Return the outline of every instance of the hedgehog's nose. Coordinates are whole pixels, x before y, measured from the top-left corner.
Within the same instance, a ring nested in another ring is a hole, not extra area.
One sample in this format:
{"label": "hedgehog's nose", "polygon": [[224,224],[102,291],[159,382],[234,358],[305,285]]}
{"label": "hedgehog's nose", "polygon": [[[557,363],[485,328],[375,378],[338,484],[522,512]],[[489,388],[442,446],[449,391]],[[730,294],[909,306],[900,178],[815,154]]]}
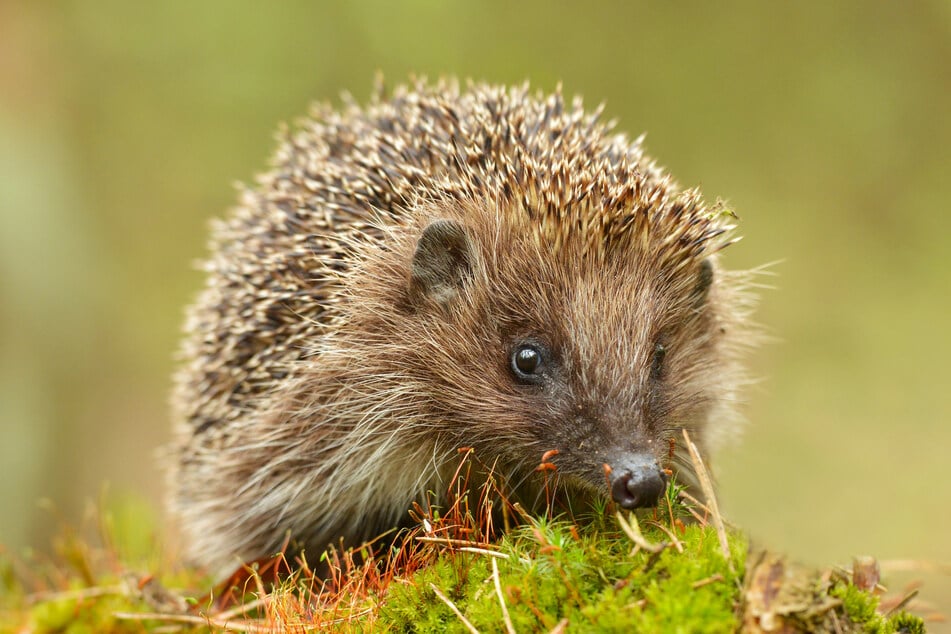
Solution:
{"label": "hedgehog's nose", "polygon": [[667,476],[654,461],[626,465],[616,472],[611,488],[612,497],[615,502],[625,509],[632,509],[655,506],[659,498],[667,488]]}

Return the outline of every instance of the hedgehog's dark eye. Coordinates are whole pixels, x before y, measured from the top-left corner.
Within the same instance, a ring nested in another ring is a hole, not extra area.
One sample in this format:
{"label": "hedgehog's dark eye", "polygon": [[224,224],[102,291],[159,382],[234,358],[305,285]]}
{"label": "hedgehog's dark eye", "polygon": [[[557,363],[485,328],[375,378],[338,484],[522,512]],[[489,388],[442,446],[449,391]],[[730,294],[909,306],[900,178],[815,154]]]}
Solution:
{"label": "hedgehog's dark eye", "polygon": [[651,379],[656,380],[661,377],[664,367],[664,360],[667,353],[667,349],[663,344],[659,342],[655,344],[651,367]]}
{"label": "hedgehog's dark eye", "polygon": [[531,344],[519,344],[513,351],[511,359],[511,368],[516,377],[522,381],[531,382],[537,381],[543,365],[543,356],[542,352],[538,346]]}

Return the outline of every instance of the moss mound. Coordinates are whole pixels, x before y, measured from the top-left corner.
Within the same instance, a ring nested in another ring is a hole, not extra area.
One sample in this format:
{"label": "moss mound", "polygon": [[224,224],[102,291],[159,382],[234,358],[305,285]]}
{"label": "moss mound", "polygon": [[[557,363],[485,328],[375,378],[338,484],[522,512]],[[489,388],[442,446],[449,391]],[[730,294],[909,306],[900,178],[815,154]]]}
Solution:
{"label": "moss mound", "polygon": [[902,610],[883,615],[877,596],[852,584],[848,573],[803,570],[770,553],[750,554],[746,537],[738,530],[717,531],[703,505],[683,502],[673,488],[658,510],[621,515],[603,511],[579,521],[529,518],[494,541],[470,537],[482,534],[456,512],[428,518],[398,546],[370,557],[365,551],[326,554],[320,559],[323,573],[317,576],[303,560],[289,566],[283,557],[247,568],[245,573],[209,592],[210,581],[198,572],[178,569],[152,556],[136,557],[115,546],[95,547],[73,536],[57,541],[55,558],[0,556],[0,631],[48,633],[175,631],[299,632],[311,630],[421,632],[594,632],[617,631],[674,632],[729,632],[733,631],[924,632],[922,620]]}

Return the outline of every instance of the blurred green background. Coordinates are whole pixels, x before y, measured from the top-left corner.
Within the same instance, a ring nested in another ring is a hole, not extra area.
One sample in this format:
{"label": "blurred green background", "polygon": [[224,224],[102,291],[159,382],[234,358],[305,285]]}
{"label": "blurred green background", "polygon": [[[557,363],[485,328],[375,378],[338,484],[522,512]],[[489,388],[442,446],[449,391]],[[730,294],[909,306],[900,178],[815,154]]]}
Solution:
{"label": "blurred green background", "polygon": [[[722,504],[756,539],[811,563],[846,562],[854,554],[951,562],[951,397],[949,391],[951,280],[951,2],[695,2],[659,3],[473,2],[40,2],[0,1],[0,542],[13,547],[45,543],[52,523],[36,499],[49,496],[66,519],[76,517],[107,480],[113,493],[147,499],[160,513],[162,481],[153,453],[168,438],[167,396],[183,308],[202,283],[191,263],[203,256],[209,218],[224,213],[235,199],[232,181],[252,179],[272,151],[276,124],[302,116],[312,100],[333,100],[344,89],[365,100],[377,69],[393,84],[415,73],[448,74],[550,89],[561,79],[568,94],[582,93],[590,105],[607,101],[607,115],[633,136],[648,131],[647,148],[685,185],[701,184],[708,197],[725,197],[740,214],[744,241],[728,250],[727,265],[736,269],[779,260],[757,316],[777,339],[752,360],[762,382],[750,395],[746,440],[718,457]],[[928,582],[923,595],[951,613],[949,577],[914,573]]]}

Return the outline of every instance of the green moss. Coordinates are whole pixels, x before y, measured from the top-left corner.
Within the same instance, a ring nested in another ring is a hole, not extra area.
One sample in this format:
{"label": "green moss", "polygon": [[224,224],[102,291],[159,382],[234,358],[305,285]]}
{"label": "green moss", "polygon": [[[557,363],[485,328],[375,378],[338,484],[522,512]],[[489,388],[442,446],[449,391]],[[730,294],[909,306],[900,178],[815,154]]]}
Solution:
{"label": "green moss", "polygon": [[[514,530],[501,541],[500,549],[507,559],[497,559],[500,585],[513,624],[517,631],[549,630],[567,618],[572,631],[605,631],[632,628],[643,631],[731,631],[737,628],[735,605],[746,549],[745,539],[737,533],[731,536],[732,567],[721,555],[715,530],[689,525],[679,537],[684,553],[670,546],[657,554],[642,551],[632,554],[633,544],[621,531],[579,530],[568,522],[547,522]],[[431,589],[430,583],[441,589],[480,632],[495,629],[502,618],[500,601],[494,586],[488,557],[462,553],[444,558],[415,577],[410,584],[392,587],[380,612],[380,624],[394,631],[434,632],[465,628],[461,621]],[[669,538],[660,530],[647,527],[644,537],[658,543]]]}
{"label": "green moss", "polygon": [[[423,546],[414,574],[404,574],[390,583],[385,576],[344,587],[330,597],[311,593],[308,579],[293,575],[274,588],[257,580],[246,585],[251,593],[270,588],[269,607],[238,616],[259,628],[302,630],[301,624],[316,623],[341,631],[468,632],[456,609],[482,633],[501,630],[504,604],[516,632],[548,631],[566,621],[568,631],[732,632],[738,630],[743,620],[748,543],[742,532],[728,531],[729,559],[724,558],[716,531],[712,527],[679,522],[684,510],[671,498],[672,506],[639,514],[644,547],[638,547],[613,516],[603,511],[581,522],[538,519],[509,531],[496,544],[488,545],[496,554],[465,551],[434,544]],[[209,589],[209,581],[191,570],[161,571],[154,587],[145,583],[145,577],[131,573],[122,553],[147,552],[113,543],[103,552],[72,536],[59,540],[59,563],[31,559],[19,562],[0,554],[0,631],[30,631],[38,633],[137,632],[173,627],[182,632],[208,631],[199,623],[181,621],[222,612],[202,589]],[[922,620],[903,612],[885,617],[877,612],[878,600],[839,579],[826,578],[824,582],[806,580],[810,604],[826,606],[820,615],[789,623],[814,624],[833,618],[844,630],[875,633],[924,632]],[[169,617],[142,620],[121,618],[118,613],[157,612],[167,608],[178,600]],[[168,588],[186,588],[198,599],[186,600]],[[27,587],[12,573],[29,569]],[[143,533],[129,530],[138,546],[145,544]],[[136,561],[156,559],[132,554]],[[218,623],[233,622],[233,615]]]}
{"label": "green moss", "polygon": [[840,599],[842,601],[844,610],[851,620],[856,623],[863,624],[875,620],[877,616],[876,611],[878,600],[870,594],[860,591],[857,587],[850,585],[840,584],[830,589],[830,595]]}
{"label": "green moss", "polygon": [[925,626],[923,620],[906,612],[902,611],[887,617],[877,613],[878,598],[853,586],[839,583],[829,591],[830,595],[839,598],[842,602],[844,612],[852,622],[870,634],[918,634],[925,631]]}
{"label": "green moss", "polygon": [[105,632],[134,631],[130,628],[122,628],[113,615],[115,611],[132,609],[128,603],[114,598],[101,598],[94,600],[56,599],[39,603],[30,610],[28,630],[39,634],[54,633],[82,634],[86,632]]}
{"label": "green moss", "polygon": [[906,612],[900,612],[889,619],[889,623],[892,628],[891,631],[902,634],[923,634],[926,630],[924,622],[921,618],[910,614]]}

